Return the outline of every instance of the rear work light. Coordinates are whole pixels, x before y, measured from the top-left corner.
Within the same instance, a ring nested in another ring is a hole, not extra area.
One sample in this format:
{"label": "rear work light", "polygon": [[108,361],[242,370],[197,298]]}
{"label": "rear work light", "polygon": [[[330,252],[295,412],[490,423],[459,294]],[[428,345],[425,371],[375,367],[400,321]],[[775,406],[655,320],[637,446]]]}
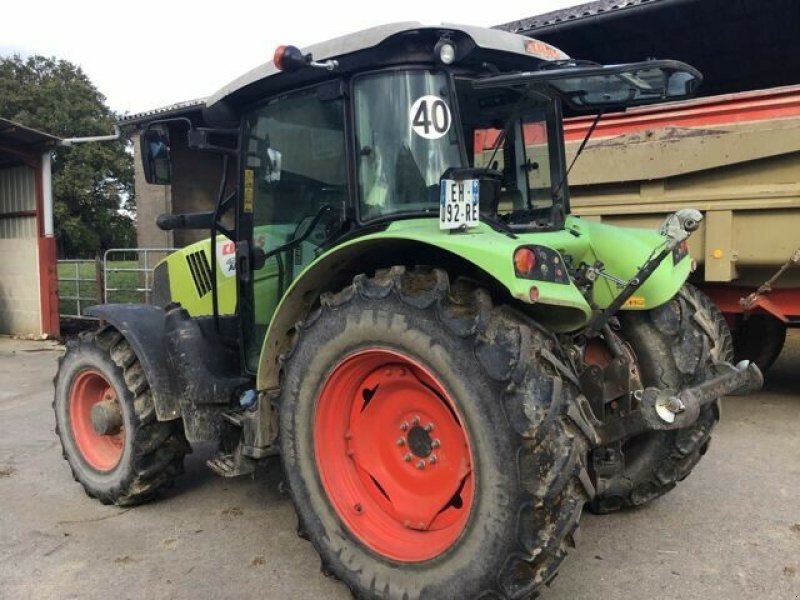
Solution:
{"label": "rear work light", "polygon": [[569,284],[569,276],[563,260],[559,253],[551,248],[535,245],[530,245],[517,248],[514,254],[513,259],[516,276],[520,278],[562,284]]}
{"label": "rear work light", "polygon": [[528,274],[532,272],[536,265],[536,260],[534,252],[525,246],[516,250],[514,254],[514,262],[515,272],[518,277],[527,277]]}

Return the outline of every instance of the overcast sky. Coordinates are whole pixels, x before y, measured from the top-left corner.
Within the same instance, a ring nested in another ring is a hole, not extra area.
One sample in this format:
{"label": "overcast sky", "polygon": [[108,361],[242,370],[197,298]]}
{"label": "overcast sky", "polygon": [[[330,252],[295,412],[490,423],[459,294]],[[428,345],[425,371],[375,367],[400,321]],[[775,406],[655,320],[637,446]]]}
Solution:
{"label": "overcast sky", "polygon": [[101,1],[79,0],[30,0],[4,3],[0,55],[6,56],[15,53],[52,55],[80,65],[116,111],[133,113],[177,102],[206,96],[250,69],[271,59],[276,46],[281,44],[306,45],[372,26],[395,21],[415,20],[430,24],[445,22],[489,26],[511,21],[582,3],[574,0],[534,0],[524,3],[510,1],[412,0],[345,2],[309,0],[247,2],[239,0],[188,2],[173,0]]}

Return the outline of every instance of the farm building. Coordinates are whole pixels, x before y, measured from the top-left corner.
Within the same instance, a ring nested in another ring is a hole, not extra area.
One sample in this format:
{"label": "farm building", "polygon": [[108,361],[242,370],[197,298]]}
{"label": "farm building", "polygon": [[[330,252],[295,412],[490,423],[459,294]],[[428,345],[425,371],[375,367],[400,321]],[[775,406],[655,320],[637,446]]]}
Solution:
{"label": "farm building", "polygon": [[35,336],[56,336],[59,332],[56,268],[56,250],[53,228],[50,162],[50,151],[60,140],[56,137],[0,118],[0,255],[3,259],[0,263],[0,334]]}

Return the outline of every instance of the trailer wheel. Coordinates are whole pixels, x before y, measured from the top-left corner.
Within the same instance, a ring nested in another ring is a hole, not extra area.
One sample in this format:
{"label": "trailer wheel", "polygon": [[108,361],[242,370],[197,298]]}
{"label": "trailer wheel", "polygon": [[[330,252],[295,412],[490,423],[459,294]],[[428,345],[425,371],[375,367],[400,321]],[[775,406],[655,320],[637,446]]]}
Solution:
{"label": "trailer wheel", "polygon": [[142,367],[129,344],[119,332],[111,327],[95,332],[87,332],[67,344],[67,351],[60,361],[55,381],[54,407],[57,434],[61,441],[63,456],[69,463],[74,479],[82,485],[89,496],[107,504],[123,506],[138,504],[148,500],[161,488],[172,483],[175,477],[182,472],[184,455],[190,450],[180,421],[160,422],[156,420],[155,408]]}
{"label": "trailer wheel", "polygon": [[746,318],[741,315],[737,315],[735,327],[732,332],[735,358],[737,362],[745,359],[753,361],[763,372],[772,366],[782,351],[785,342],[787,331],[786,325],[778,319],[769,314],[751,314]]}
{"label": "trailer wheel", "polygon": [[570,546],[591,485],[584,464],[588,445],[566,416],[568,395],[575,392],[539,354],[549,341],[508,307],[493,307],[487,293],[458,283],[451,291],[444,271],[394,267],[371,278],[361,275],[339,293],[322,297],[322,306],[296,328],[296,345],[284,359],[280,406],[280,445],[286,478],[302,531],[321,555],[323,572],[340,578],[358,598],[419,598],[528,597],[552,578]]}
{"label": "trailer wheel", "polygon": [[[653,310],[644,312],[625,312],[620,316],[621,336],[633,350],[643,385],[674,389],[698,384],[710,377],[710,366],[715,362],[733,360],[733,348],[730,331],[721,312],[704,293],[687,283],[672,301]],[[708,449],[712,430],[721,416],[718,402],[705,406],[695,424],[684,429],[644,433],[622,442],[622,465],[613,476],[598,484],[598,493],[590,505],[594,513],[608,513],[622,508],[642,505],[670,491],[680,481],[686,478]],[[606,451],[602,448],[594,451],[595,461]]]}

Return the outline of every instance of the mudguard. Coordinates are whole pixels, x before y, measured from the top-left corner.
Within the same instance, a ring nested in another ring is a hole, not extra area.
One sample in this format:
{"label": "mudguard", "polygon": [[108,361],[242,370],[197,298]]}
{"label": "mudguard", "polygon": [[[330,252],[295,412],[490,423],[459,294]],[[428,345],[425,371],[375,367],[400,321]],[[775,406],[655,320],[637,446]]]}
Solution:
{"label": "mudguard", "polygon": [[165,327],[165,313],[162,308],[150,305],[136,304],[108,304],[92,306],[86,309],[85,315],[95,317],[117,329],[125,338],[131,346],[144,369],[154,402],[158,421],[167,421],[182,417],[179,396],[175,389],[175,383],[169,372],[167,352],[164,344],[163,335]]}

